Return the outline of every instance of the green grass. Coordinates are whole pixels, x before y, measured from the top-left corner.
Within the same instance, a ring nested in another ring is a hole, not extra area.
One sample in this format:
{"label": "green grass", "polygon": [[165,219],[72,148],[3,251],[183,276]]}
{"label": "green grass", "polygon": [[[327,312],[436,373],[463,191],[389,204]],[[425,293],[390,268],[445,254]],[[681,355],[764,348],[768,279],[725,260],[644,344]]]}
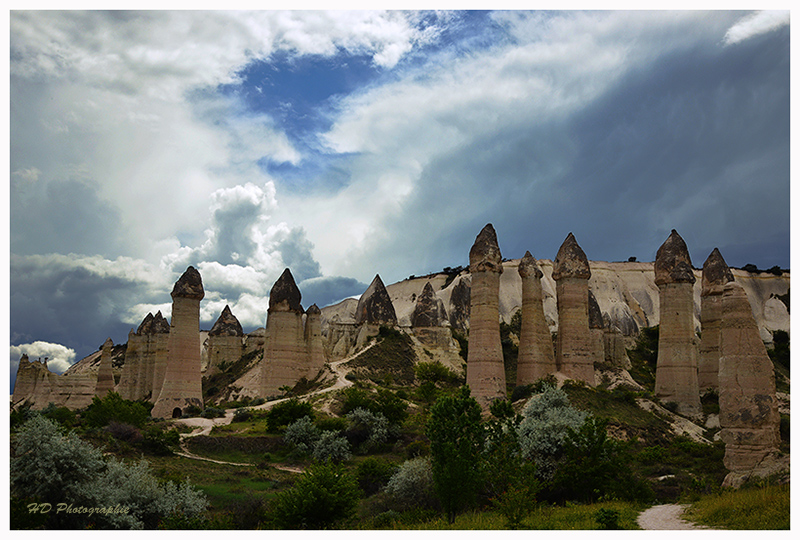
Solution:
{"label": "green grass", "polygon": [[[563,507],[541,505],[522,522],[522,529],[539,530],[592,530],[600,528],[594,514],[601,509],[612,509],[620,512],[620,525],[623,530],[639,530],[636,520],[643,508],[631,503],[614,501],[585,505],[570,505]],[[457,516],[454,524],[449,524],[444,516],[413,523],[407,523],[402,514],[385,527],[389,529],[434,530],[507,530],[506,521],[502,515],[492,510],[466,512]],[[372,521],[363,521],[358,528],[370,528]]]}
{"label": "green grass", "polygon": [[757,529],[786,530],[790,529],[790,489],[788,485],[749,488],[702,497],[687,510],[684,517],[699,524],[719,529],[736,530],[753,530]]}
{"label": "green grass", "polygon": [[359,379],[367,379],[384,384],[388,382],[406,385],[412,384],[415,378],[414,367],[417,359],[412,340],[403,332],[388,327],[380,327],[377,344],[348,363],[348,366],[352,368],[352,374]]}

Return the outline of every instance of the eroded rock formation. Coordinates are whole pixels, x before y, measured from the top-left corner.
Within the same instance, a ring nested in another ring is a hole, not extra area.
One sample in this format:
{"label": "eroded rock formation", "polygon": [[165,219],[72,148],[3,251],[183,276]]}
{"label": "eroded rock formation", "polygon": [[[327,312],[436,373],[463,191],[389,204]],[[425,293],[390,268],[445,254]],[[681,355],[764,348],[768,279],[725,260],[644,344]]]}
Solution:
{"label": "eroded rock formation", "polygon": [[386,325],[393,326],[397,325],[397,316],[390,297],[379,275],[376,275],[372,282],[360,298],[356,310],[355,319],[356,325],[368,324],[369,325]]}
{"label": "eroded rock formation", "polygon": [[735,281],[733,275],[718,249],[715,247],[703,265],[701,297],[701,336],[698,363],[698,384],[701,391],[718,389],[718,380],[720,349],[720,327],[722,311],[722,297],[725,285],[729,282]]}
{"label": "eroded rock formation", "polygon": [[244,348],[243,331],[241,324],[231,311],[227,304],[208,334],[208,364],[206,370],[206,377],[218,372],[220,364],[238,360],[243,353]]}
{"label": "eroded rock formation", "polygon": [[90,405],[94,396],[97,382],[97,372],[89,372],[67,375],[59,375],[51,372],[47,366],[47,359],[30,361],[28,356],[23,354],[19,363],[14,391],[12,395],[12,406],[17,407],[27,403],[33,410],[40,410],[52,403],[58,406],[63,406],[73,409],[80,409]]}
{"label": "eroded rock formation", "polygon": [[288,267],[275,284],[270,293],[262,367],[262,382],[261,395],[267,397],[279,395],[283,386],[293,387],[302,377],[313,379],[325,363],[319,318],[319,310],[315,305],[310,307],[304,327],[300,292]]}
{"label": "eroded rock formation", "polygon": [[314,304],[306,310],[306,315],[304,337],[307,349],[307,370],[305,376],[308,380],[314,380],[324,367],[326,361],[321,330],[321,312],[317,305]]}
{"label": "eroded rock formation", "polygon": [[701,413],[697,368],[698,342],[694,327],[693,284],[696,282],[688,249],[684,241],[676,231],[672,230],[670,235],[657,252],[654,266],[655,282],[659,289],[660,307],[660,319],[659,338],[655,386],[655,393],[664,403],[675,402],[681,414],[695,416]]}
{"label": "eroded rock formation", "polygon": [[436,295],[430,282],[426,282],[421,293],[416,299],[416,303],[410,321],[414,333],[421,343],[433,347],[446,348],[450,346],[451,336],[449,327],[443,327],[442,324],[446,322],[447,318],[443,303]]}
{"label": "eroded rock formation", "polygon": [[592,386],[595,386],[594,363],[597,352],[597,345],[595,337],[589,330],[589,294],[588,283],[591,273],[587,257],[578,244],[573,234],[569,233],[559,250],[553,264],[553,278],[556,282],[558,314],[558,332],[556,346],[556,363],[559,371],[571,379],[582,381]]}
{"label": "eroded rock formation", "polygon": [[463,275],[456,278],[456,282],[452,290],[447,310],[450,326],[455,329],[462,332],[466,331],[469,327],[470,310],[471,300],[471,275]]}
{"label": "eroded rock formation", "polygon": [[536,259],[527,251],[518,266],[518,272],[522,280],[522,306],[519,350],[516,385],[523,385],[532,383],[556,371],[556,365],[552,337],[545,318],[543,306],[543,296],[541,280],[543,274],[538,265]]}
{"label": "eroded rock formation", "polygon": [[171,294],[173,300],[170,332],[168,333],[167,362],[162,386],[151,412],[152,417],[173,417],[180,416],[190,404],[203,409],[199,324],[200,302],[205,296],[200,273],[190,265],[175,285]]}
{"label": "eroded rock formation", "polygon": [[779,423],[773,367],[759,333],[744,289],[733,281],[724,285],[720,332],[719,395],[721,438],[726,444],[724,464],[731,473],[725,483],[732,486],[735,477],[758,472],[770,459],[774,459],[780,445]]}
{"label": "eroded rock formation", "polygon": [[113,342],[109,337],[102,346],[101,351],[101,357],[95,390],[95,395],[100,398],[105,397],[108,392],[114,391],[115,383],[112,368],[112,362],[111,358],[113,345]]}
{"label": "eroded rock formation", "polygon": [[484,407],[488,406],[492,400],[506,397],[506,381],[499,326],[499,289],[500,275],[503,271],[501,255],[495,231],[491,224],[487,224],[476,238],[469,255],[472,280],[470,296],[470,327],[466,379],[473,397]]}

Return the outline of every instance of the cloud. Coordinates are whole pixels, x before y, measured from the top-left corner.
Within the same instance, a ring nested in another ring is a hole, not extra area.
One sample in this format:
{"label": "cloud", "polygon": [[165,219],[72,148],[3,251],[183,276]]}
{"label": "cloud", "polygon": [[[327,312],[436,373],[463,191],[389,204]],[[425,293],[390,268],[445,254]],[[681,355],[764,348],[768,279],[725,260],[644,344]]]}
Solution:
{"label": "cloud", "polygon": [[54,373],[61,374],[69,368],[76,360],[76,352],[72,349],[56,343],[50,343],[42,341],[35,341],[32,343],[10,346],[11,368],[12,379],[16,377],[16,373],[18,369],[19,362],[23,354],[27,355],[31,361],[39,359],[43,360],[47,359],[48,369]]}
{"label": "cloud", "polygon": [[758,11],[750,14],[742,18],[727,31],[723,39],[723,45],[732,45],[746,40],[752,37],[773,31],[790,24],[790,11],[786,10]]}

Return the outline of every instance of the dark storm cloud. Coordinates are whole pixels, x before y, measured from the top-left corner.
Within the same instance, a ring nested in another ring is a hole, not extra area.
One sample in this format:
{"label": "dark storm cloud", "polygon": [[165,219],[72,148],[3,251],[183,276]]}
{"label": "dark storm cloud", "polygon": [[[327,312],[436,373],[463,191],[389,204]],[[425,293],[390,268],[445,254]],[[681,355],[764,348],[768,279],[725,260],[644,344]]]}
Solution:
{"label": "dark storm cloud", "polygon": [[335,276],[328,277],[318,277],[310,279],[297,283],[302,295],[303,305],[306,309],[314,303],[321,308],[338,302],[348,297],[361,295],[367,289],[367,284],[363,283],[351,278]]}

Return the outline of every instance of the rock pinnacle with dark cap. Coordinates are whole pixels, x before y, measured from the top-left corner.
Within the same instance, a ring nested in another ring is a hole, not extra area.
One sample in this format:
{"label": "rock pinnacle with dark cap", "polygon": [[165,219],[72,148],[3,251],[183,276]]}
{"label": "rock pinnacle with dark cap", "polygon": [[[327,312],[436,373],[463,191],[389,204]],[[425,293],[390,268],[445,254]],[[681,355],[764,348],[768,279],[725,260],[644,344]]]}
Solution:
{"label": "rock pinnacle with dark cap", "polygon": [[417,298],[415,308],[411,316],[411,327],[439,327],[444,317],[441,301],[435,295],[433,288],[428,281],[424,287],[419,297]]}
{"label": "rock pinnacle with dark cap", "polygon": [[289,269],[287,267],[275,283],[270,291],[268,312],[276,310],[281,311],[292,311],[303,314],[303,309],[301,305],[301,294]]}
{"label": "rock pinnacle with dark cap", "polygon": [[184,273],[175,284],[171,293],[172,298],[183,297],[201,300],[204,298],[204,291],[201,277],[199,272],[190,265]]}
{"label": "rock pinnacle with dark cap", "polygon": [[528,250],[526,253],[520,261],[518,268],[519,275],[523,278],[533,276],[540,279],[543,275],[543,274],[538,265],[537,261]]}
{"label": "rock pinnacle with dark cap", "polygon": [[394,325],[398,324],[395,310],[388,293],[379,275],[377,274],[370,285],[360,298],[357,305],[355,318],[356,324],[380,324],[384,323]]}
{"label": "rock pinnacle with dark cap", "polygon": [[[714,249],[703,264],[702,279],[702,290],[705,295],[713,288],[721,288],[729,282],[734,281],[734,277],[731,271],[718,249]],[[723,292],[720,290],[719,295]]]}
{"label": "rock pinnacle with dark cap", "polygon": [[502,256],[500,251],[496,233],[491,223],[488,223],[478,234],[474,243],[470,250],[469,256],[471,272],[494,271],[502,274]]}
{"label": "rock pinnacle with dark cap", "polygon": [[655,280],[656,285],[668,283],[679,283],[683,282],[694,283],[696,279],[693,272],[691,259],[689,253],[686,243],[674,228],[670,235],[658,250],[654,264]]}
{"label": "rock pinnacle with dark cap", "polygon": [[239,321],[232,313],[228,305],[226,305],[221,314],[209,332],[209,336],[243,336],[243,330]]}
{"label": "rock pinnacle with dark cap", "polygon": [[570,232],[561,246],[553,263],[553,271],[552,278],[557,281],[562,278],[571,277],[586,279],[591,278],[591,272],[588,260],[584,252],[578,244],[573,234]]}

